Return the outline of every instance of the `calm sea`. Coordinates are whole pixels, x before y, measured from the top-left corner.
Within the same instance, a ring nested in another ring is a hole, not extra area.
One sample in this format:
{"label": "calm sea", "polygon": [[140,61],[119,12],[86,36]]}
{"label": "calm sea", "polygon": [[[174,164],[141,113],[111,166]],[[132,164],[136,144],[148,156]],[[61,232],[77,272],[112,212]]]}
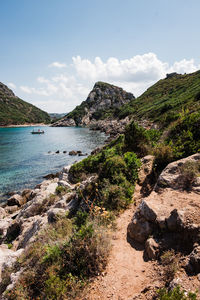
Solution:
{"label": "calm sea", "polygon": [[[62,166],[70,164],[83,158],[77,156],[73,157],[68,155],[68,152],[72,150],[80,150],[84,153],[86,152],[89,154],[96,147],[103,144],[105,140],[105,136],[103,133],[92,131],[86,128],[58,127],[42,127],[46,134],[36,135],[30,134],[33,129],[38,129],[38,127],[23,127],[19,128],[0,128],[0,202],[5,200],[7,193],[21,190],[25,188],[33,188],[35,185],[43,180],[43,176],[49,173],[61,170]],[[60,154],[54,154],[58,149]],[[62,152],[67,150],[67,155]]]}

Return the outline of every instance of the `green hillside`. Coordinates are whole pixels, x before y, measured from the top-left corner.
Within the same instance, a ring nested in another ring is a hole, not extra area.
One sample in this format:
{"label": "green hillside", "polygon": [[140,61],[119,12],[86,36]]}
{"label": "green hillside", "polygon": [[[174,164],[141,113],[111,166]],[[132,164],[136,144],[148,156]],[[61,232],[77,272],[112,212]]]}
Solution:
{"label": "green hillside", "polygon": [[50,122],[50,118],[48,114],[33,105],[26,102],[15,96],[13,92],[9,89],[4,84],[0,83],[0,126],[4,126],[13,124],[15,125],[19,124],[32,123],[48,123]]}
{"label": "green hillside", "polygon": [[150,119],[151,121],[159,123],[163,128],[171,122],[178,119],[181,112],[186,111],[189,113],[196,111],[200,112],[200,71],[189,74],[182,75],[174,73],[173,76],[168,76],[164,79],[159,81],[151,87],[144,93],[139,97],[133,100],[129,103],[121,107],[116,114],[119,118],[124,118],[125,116],[132,115],[139,120],[141,119]]}

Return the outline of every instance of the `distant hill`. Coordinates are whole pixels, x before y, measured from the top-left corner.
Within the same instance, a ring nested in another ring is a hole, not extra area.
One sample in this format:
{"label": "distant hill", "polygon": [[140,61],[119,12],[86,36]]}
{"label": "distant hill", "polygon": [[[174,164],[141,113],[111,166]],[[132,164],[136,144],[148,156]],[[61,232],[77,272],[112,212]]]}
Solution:
{"label": "distant hill", "polygon": [[55,121],[54,122],[62,118],[68,114],[66,113],[49,113],[49,115],[51,119],[51,121]]}
{"label": "distant hill", "polygon": [[135,98],[132,93],[128,93],[121,88],[104,82],[97,82],[85,101],[84,101],[65,117],[60,120],[53,125],[56,126],[88,126],[97,121],[107,119],[111,117],[112,118],[120,108],[124,104],[128,103]]}
{"label": "distant hill", "polygon": [[119,110],[117,117],[120,118],[124,118],[127,116],[134,116],[134,119],[140,120],[143,119],[147,119],[155,123],[157,123],[162,127],[166,127],[172,122],[177,121],[181,114],[189,114],[193,112],[200,112],[200,71],[196,72],[182,75],[177,73],[167,74],[166,78],[158,81],[157,83],[152,86],[144,93],[139,97],[131,101],[127,104],[122,106]]}
{"label": "distant hill", "polygon": [[48,114],[33,105],[26,102],[16,96],[15,95],[7,86],[2,83],[0,83],[0,126],[15,125],[29,123],[50,123],[50,118]]}

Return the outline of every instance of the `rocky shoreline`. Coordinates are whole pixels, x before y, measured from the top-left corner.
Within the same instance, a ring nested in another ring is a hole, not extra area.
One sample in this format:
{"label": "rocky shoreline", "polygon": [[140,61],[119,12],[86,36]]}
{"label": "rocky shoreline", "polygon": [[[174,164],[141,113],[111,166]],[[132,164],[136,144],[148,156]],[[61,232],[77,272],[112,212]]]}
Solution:
{"label": "rocky shoreline", "polygon": [[[193,283],[196,287],[196,274],[200,273],[200,265],[199,234],[200,230],[199,217],[199,211],[195,208],[200,208],[199,204],[200,184],[199,177],[192,182],[190,192],[183,192],[183,178],[178,167],[188,162],[196,163],[200,161],[200,154],[196,154],[189,157],[170,164],[163,170],[152,192],[146,197],[141,195],[141,199],[131,221],[127,228],[128,238],[145,245],[144,257],[149,260],[158,260],[163,251],[172,248],[182,251],[182,245],[188,245],[187,251],[182,254],[185,256],[180,258],[181,270],[173,279],[172,284],[176,285],[178,281],[186,288]],[[6,269],[10,268],[29,245],[35,241],[39,232],[44,229],[47,224],[52,224],[61,216],[75,212],[81,207],[83,208],[85,204],[84,199],[80,200],[80,191],[83,191],[90,184],[96,182],[96,175],[88,176],[86,180],[73,184],[69,175],[70,165],[65,167],[52,178],[43,181],[33,189],[29,189],[23,190],[21,194],[16,194],[10,197],[4,207],[0,207],[0,287],[1,285],[2,275]],[[142,159],[142,166],[139,173],[139,183],[142,190],[145,186],[149,178],[153,173],[154,156],[147,156]],[[11,275],[10,282],[6,290],[12,289],[20,275],[20,271]],[[192,280],[187,274],[193,274]],[[3,295],[1,299],[6,299]]]}
{"label": "rocky shoreline", "polygon": [[39,127],[43,127],[50,126],[50,124],[39,123],[33,124],[35,123],[27,123],[25,124],[12,124],[4,126],[2,125],[1,124],[0,128],[16,128],[20,127],[18,128],[23,127],[36,127],[34,126]]}

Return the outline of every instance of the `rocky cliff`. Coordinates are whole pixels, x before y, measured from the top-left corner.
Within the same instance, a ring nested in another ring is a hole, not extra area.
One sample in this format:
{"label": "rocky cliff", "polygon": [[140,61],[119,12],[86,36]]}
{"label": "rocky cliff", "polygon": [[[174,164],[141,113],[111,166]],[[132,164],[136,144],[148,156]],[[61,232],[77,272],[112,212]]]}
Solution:
{"label": "rocky cliff", "polygon": [[128,93],[121,88],[107,83],[101,82],[97,82],[85,101],[84,101],[65,117],[60,120],[52,125],[55,126],[95,126],[99,121],[111,119],[116,116],[119,108],[123,105],[129,102],[135,98],[132,93]]}
{"label": "rocky cliff", "polygon": [[26,102],[17,97],[7,86],[2,83],[0,83],[0,126],[15,125],[19,124],[32,123],[46,123],[50,122],[50,118],[48,114],[33,105]]}

